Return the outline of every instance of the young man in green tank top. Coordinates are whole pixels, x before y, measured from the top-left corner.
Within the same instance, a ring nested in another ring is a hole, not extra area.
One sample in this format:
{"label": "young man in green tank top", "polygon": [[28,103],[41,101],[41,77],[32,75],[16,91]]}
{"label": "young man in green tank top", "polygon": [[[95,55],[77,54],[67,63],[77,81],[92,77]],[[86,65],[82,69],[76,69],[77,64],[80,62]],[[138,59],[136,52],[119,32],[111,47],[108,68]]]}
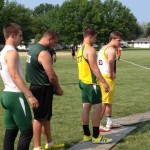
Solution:
{"label": "young man in green tank top", "polygon": [[55,145],[52,140],[50,123],[52,115],[52,105],[53,95],[55,91],[55,94],[60,96],[63,95],[63,91],[59,83],[58,78],[53,68],[52,61],[50,54],[47,50],[52,48],[57,44],[58,40],[59,37],[57,33],[52,30],[49,30],[45,32],[43,36],[38,43],[33,46],[28,52],[26,63],[26,79],[31,85],[30,84],[30,89],[35,97],[38,99],[39,104],[39,108],[35,110],[34,108],[33,113],[34,111],[33,129],[34,133],[33,132],[34,150],[41,150],[41,139],[42,129],[43,129],[46,142],[45,149],[58,148],[65,145]]}

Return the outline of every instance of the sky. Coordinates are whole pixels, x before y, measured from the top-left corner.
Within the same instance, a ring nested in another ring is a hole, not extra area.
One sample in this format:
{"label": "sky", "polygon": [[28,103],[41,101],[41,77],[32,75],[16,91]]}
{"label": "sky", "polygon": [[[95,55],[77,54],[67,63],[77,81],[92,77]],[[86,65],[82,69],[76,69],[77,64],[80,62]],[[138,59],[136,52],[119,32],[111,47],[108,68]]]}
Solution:
{"label": "sky", "polygon": [[[133,14],[136,18],[139,23],[146,23],[150,22],[150,0],[117,0],[120,2],[125,6],[130,9]],[[49,3],[54,5],[58,4],[60,5],[66,0],[8,0],[11,1],[16,1],[18,3],[23,5],[28,8],[33,9],[37,6],[38,6],[42,3]]]}

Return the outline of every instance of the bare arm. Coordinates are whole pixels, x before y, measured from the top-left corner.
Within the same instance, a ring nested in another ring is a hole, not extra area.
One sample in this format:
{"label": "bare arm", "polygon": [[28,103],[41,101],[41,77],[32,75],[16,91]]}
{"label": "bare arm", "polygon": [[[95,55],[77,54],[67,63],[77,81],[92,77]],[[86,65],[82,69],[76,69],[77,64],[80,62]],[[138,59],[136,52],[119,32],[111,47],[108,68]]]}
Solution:
{"label": "bare arm", "polygon": [[41,51],[39,54],[38,59],[39,63],[41,63],[48,77],[50,82],[51,82],[54,87],[56,91],[56,94],[61,95],[63,94],[63,92],[61,88],[59,83],[58,78],[53,68],[53,66],[51,62],[52,62],[50,54],[46,51]]}
{"label": "bare arm", "polygon": [[90,47],[89,48],[87,51],[87,55],[86,55],[89,62],[90,67],[92,71],[99,81],[100,80],[103,84],[105,81],[105,80],[102,76],[100,70],[99,72],[98,66],[96,60],[96,52],[94,48]]}
{"label": "bare arm", "polygon": [[38,101],[36,99],[32,94],[31,92],[26,85],[19,72],[18,63],[19,59],[19,55],[18,54],[15,50],[13,51],[6,52],[8,53],[5,55],[5,59],[6,61],[8,66],[8,70],[13,81],[18,88],[25,94],[29,101],[32,108],[37,108],[39,105]]}
{"label": "bare arm", "polygon": [[114,48],[112,47],[111,47],[106,50],[106,54],[108,59],[109,69],[109,74],[110,78],[114,79],[116,76],[114,72],[114,63],[116,56],[116,52]]}
{"label": "bare arm", "polygon": [[109,87],[102,75],[98,67],[96,59],[96,50],[92,47],[90,47],[86,50],[85,55],[86,57],[84,58],[88,57],[87,58],[89,62],[90,67],[92,71],[97,78],[103,85],[105,89],[106,93],[107,92],[109,91]]}

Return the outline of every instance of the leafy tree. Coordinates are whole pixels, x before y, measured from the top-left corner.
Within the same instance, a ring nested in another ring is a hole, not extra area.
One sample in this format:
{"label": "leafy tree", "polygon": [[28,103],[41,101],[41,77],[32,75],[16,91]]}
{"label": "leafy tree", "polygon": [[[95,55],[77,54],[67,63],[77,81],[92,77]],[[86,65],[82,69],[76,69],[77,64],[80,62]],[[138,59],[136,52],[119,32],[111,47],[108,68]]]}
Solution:
{"label": "leafy tree", "polygon": [[60,8],[59,15],[59,30],[61,34],[62,40],[69,44],[73,44],[75,45],[81,43],[82,39],[82,31],[84,27],[89,26],[93,26],[96,28],[98,28],[101,23],[101,18],[102,14],[99,10],[103,9],[102,8],[102,6],[99,0],[95,0],[89,1],[85,0],[79,1],[81,0],[71,0],[69,1],[65,1]]}
{"label": "leafy tree", "polygon": [[36,33],[37,34],[42,34],[49,28],[48,19],[50,19],[46,16],[40,15],[39,17],[33,18],[32,19],[32,23],[31,28],[32,26],[33,32],[35,34],[33,34],[35,38]]}
{"label": "leafy tree", "polygon": [[54,10],[54,6],[51,4],[44,3],[46,4],[41,4],[38,6],[34,8],[33,13],[32,13],[34,17],[38,17],[40,15],[46,15],[48,11],[52,10],[53,8]]}
{"label": "leafy tree", "polygon": [[145,36],[148,37],[150,37],[150,23],[147,23],[146,28]]}
{"label": "leafy tree", "polygon": [[142,32],[141,37],[145,37],[146,36],[147,28],[148,24],[143,22],[144,23],[140,23],[139,25],[141,29]]}
{"label": "leafy tree", "polygon": [[4,4],[4,0],[1,0],[0,3],[0,23],[1,21],[0,26],[0,44],[4,44],[4,39],[3,34],[2,30],[3,32],[2,28],[3,30],[3,23],[2,25],[3,20],[2,13],[5,2]]}
{"label": "leafy tree", "polygon": [[74,45],[80,43],[82,40],[82,31],[85,26],[93,26],[99,33],[98,38],[100,42],[106,42],[108,41],[108,37],[111,31],[117,31],[115,30],[122,32],[124,36],[124,39],[134,39],[140,35],[141,31],[139,26],[135,17],[130,11],[129,9],[116,0],[105,0],[103,3],[99,0],[68,0],[63,3],[59,10],[58,23],[58,30],[60,31],[62,39],[65,43],[74,44]]}
{"label": "leafy tree", "polygon": [[30,40],[32,36],[32,32],[31,23],[32,23],[31,16],[31,10],[26,8],[23,7],[25,6],[15,3],[17,2],[11,2],[9,3],[3,7],[1,14],[1,16],[2,20],[3,20],[1,24],[3,25],[1,26],[3,26],[9,23],[13,22],[17,23],[22,26],[23,34],[24,39],[23,39],[26,45],[27,45],[27,44]]}
{"label": "leafy tree", "polygon": [[36,34],[35,39],[35,43],[37,43],[42,37],[42,35],[40,34]]}
{"label": "leafy tree", "polygon": [[123,35],[125,39],[132,39],[133,37],[133,35],[138,36],[139,33],[137,32],[139,27],[137,23],[137,21],[135,17],[126,6],[123,6],[121,2],[119,2],[116,0],[105,0],[103,4],[104,12],[104,22],[103,31],[102,35],[104,36],[104,40],[105,42],[108,36],[109,36],[110,32],[115,31],[119,31],[124,34]]}
{"label": "leafy tree", "polygon": [[0,10],[2,10],[4,6],[5,2],[4,4],[4,0],[1,0],[0,3]]}
{"label": "leafy tree", "polygon": [[45,3],[47,4],[41,4],[34,9],[32,13],[33,26],[31,27],[33,27],[33,31],[35,36],[35,38],[40,34],[42,35],[45,31],[51,28],[51,29],[55,29],[56,31],[57,25],[57,16],[59,8],[59,5],[53,6],[55,5],[49,4]]}
{"label": "leafy tree", "polygon": [[[136,38],[143,33],[142,29],[140,25],[139,26],[135,17],[127,7],[122,5],[122,3],[115,0],[106,0],[102,3],[101,0],[66,0],[61,6],[57,5],[55,6],[51,4],[41,4],[33,10],[27,9],[23,6],[19,5],[15,2],[8,3],[7,5],[4,5],[4,0],[1,0],[0,5],[1,10],[0,11],[0,20],[1,22],[0,27],[2,32],[2,26],[10,22],[15,22],[19,24],[23,27],[24,36],[24,40],[27,44],[32,37],[38,39],[37,37],[50,28],[60,33],[61,37],[60,41],[63,43],[76,45],[82,42],[82,31],[84,27],[89,26],[93,26],[98,32],[98,38],[99,42],[107,42],[110,32],[118,30],[123,33],[125,39],[129,40]],[[4,41],[2,38],[2,34],[0,34],[0,41]],[[146,30],[145,33],[146,35]]]}

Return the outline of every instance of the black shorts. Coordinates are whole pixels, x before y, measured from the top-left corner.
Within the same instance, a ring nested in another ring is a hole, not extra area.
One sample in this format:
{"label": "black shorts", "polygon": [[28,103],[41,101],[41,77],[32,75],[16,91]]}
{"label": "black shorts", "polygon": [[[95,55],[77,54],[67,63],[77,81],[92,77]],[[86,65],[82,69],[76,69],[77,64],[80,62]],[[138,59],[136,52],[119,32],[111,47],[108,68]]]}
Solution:
{"label": "black shorts", "polygon": [[33,109],[34,115],[34,119],[42,122],[43,121],[49,121],[52,115],[52,109],[53,93],[53,87],[51,86],[44,86],[32,85],[31,83],[30,88],[30,89],[33,95],[35,96],[39,103],[39,108],[35,109]]}

